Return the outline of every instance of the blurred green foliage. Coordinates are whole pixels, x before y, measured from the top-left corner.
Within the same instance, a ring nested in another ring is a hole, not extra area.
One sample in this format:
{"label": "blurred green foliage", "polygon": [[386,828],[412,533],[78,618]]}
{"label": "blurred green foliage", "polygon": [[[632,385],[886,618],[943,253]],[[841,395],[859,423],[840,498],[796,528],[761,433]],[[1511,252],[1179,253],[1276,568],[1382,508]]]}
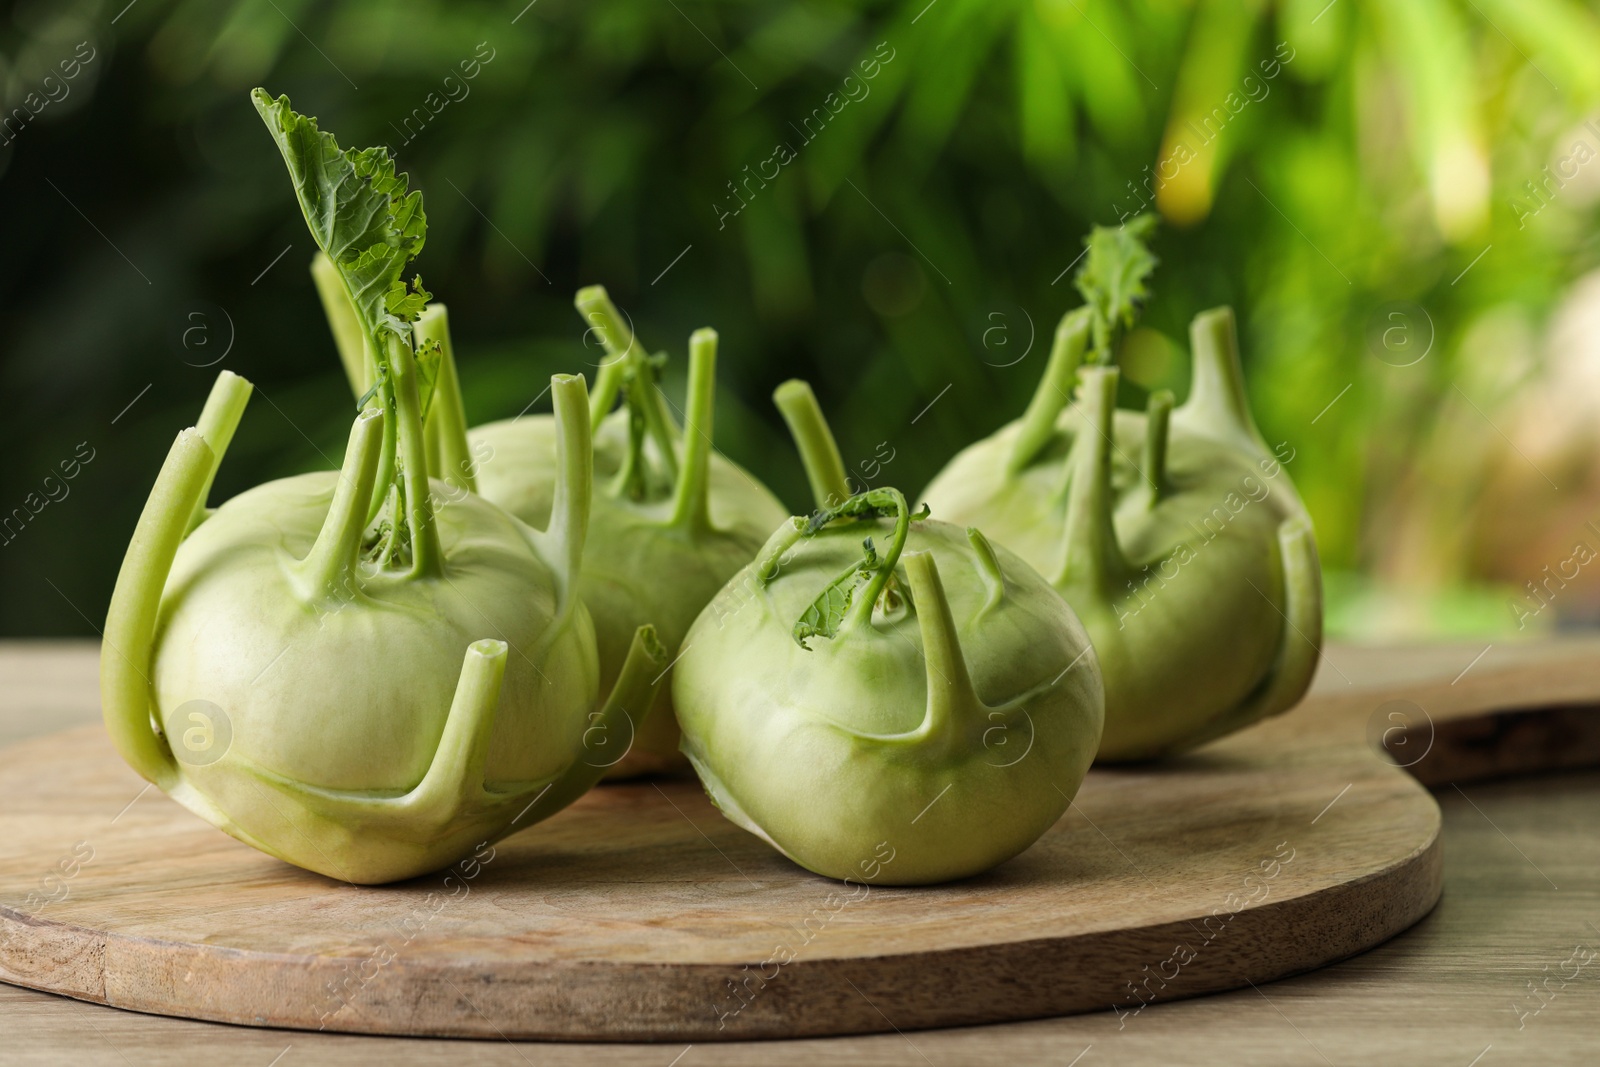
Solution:
{"label": "blurred green foliage", "polygon": [[[1297,449],[1291,470],[1314,514],[1342,625],[1368,626],[1373,589],[1406,581],[1412,558],[1433,552],[1424,583],[1446,591],[1517,580],[1482,564],[1482,542],[1438,532],[1479,504],[1474,466],[1451,471],[1461,438],[1495,440],[1490,420],[1437,438],[1436,417],[1460,393],[1492,421],[1501,394],[1482,329],[1509,314],[1532,331],[1600,256],[1593,227],[1600,164],[1570,183],[1548,177],[1577,140],[1600,95],[1600,13],[1578,0],[834,0],[541,0],[537,3],[261,0],[22,1],[0,31],[6,112],[63,90],[0,147],[0,263],[6,295],[0,508],[29,512],[0,548],[0,632],[89,634],[101,618],[126,538],[172,434],[192,421],[217,368],[250,376],[259,390],[218,481],[219,498],[270,477],[336,463],[352,406],[306,270],[311,251],[279,161],[246,96],[255,84],[285,94],[349,145],[388,143],[425,197],[431,230],[419,266],[430,289],[449,305],[472,420],[514,415],[541,393],[549,374],[595,360],[570,301],[580,284],[606,283],[648,344],[680,356],[692,328],[713,324],[723,335],[717,444],[801,509],[805,482],[767,396],[786,377],[810,378],[833,418],[849,465],[914,493],[962,446],[1019,414],[1037,378],[1056,318],[1077,301],[1068,276],[1086,230],[1153,207],[1165,215],[1151,305],[1122,352],[1128,404],[1156,386],[1187,390],[1187,320],[1221,302],[1238,308],[1253,402],[1266,437]],[[95,53],[68,83],[59,64],[83,42]],[[1393,552],[1396,526],[1420,529],[1421,551]],[[81,441],[95,457],[61,480]]]}

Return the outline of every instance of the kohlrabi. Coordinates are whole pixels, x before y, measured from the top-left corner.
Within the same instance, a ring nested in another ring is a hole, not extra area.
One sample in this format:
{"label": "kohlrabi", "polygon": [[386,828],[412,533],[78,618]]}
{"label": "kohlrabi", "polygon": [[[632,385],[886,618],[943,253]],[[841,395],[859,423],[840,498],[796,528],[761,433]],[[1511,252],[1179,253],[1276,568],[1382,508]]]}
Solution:
{"label": "kohlrabi", "polygon": [[[579,591],[593,618],[599,647],[602,694],[607,693],[621,671],[635,628],[651,621],[670,655],[675,656],[691,623],[733,574],[752,559],[774,526],[786,518],[786,510],[762,484],[712,449],[717,334],[704,328],[690,337],[687,413],[681,427],[657,382],[662,356],[647,356],[602,287],[581,290],[575,302],[608,353],[596,381],[591,411],[598,424],[594,442],[594,474],[597,484]],[[531,524],[543,524],[551,511],[557,479],[556,427],[548,417],[524,416],[475,428],[470,435],[479,493]],[[654,707],[629,738],[626,724],[612,744],[626,751],[611,776],[671,770],[683,764],[672,700],[665,685]],[[620,394],[623,404],[613,415],[603,417]]]}
{"label": "kohlrabi", "polygon": [[1198,314],[1191,327],[1193,366],[1189,398],[1179,407],[1165,390],[1151,394],[1145,413],[1115,410],[1118,374],[1109,364],[1118,332],[1132,323],[1155,261],[1142,244],[1152,219],[1093,232],[1077,283],[1087,302],[1061,319],[1044,377],[1024,416],[958,455],[923,493],[937,515],[978,523],[1048,577],[1075,608],[1092,638],[1105,681],[1106,713],[1100,759],[1110,761],[1145,759],[1183,750],[1290,708],[1306,691],[1318,660],[1322,624],[1320,574],[1311,522],[1284,469],[1294,450],[1266,447],[1248,409],[1232,311],[1225,307]]}
{"label": "kohlrabi", "polygon": [[882,884],[926,884],[977,874],[1023,851],[1062,815],[1085,776],[1099,741],[1103,711],[1102,681],[1086,634],[1064,599],[1024,561],[972,529],[913,517],[899,491],[881,487],[781,525],[754,562],[739,572],[689,630],[672,683],[686,753],[720,811],[806,868],[828,876]]}
{"label": "kohlrabi", "polygon": [[109,608],[102,661],[102,698],[110,735],[133,768],[200,816],[264,852],[346,882],[377,883],[423,874],[565,806],[598,780],[606,761],[592,739],[648,705],[666,657],[647,627],[634,634],[634,652],[606,707],[597,712],[598,664],[592,626],[576,592],[591,490],[588,400],[582,378],[553,378],[560,474],[548,529],[538,533],[493,504],[430,477],[423,417],[429,363],[437,378],[438,356],[414,326],[426,294],[401,282],[401,271],[424,243],[422,203],[382,149],[344,151],[311,121],[258,89],[253,98],[288,165],[307,223],[348,295],[373,384],[352,430],[342,469],[269,482],[207,511],[206,494],[252,388],[242,378],[223,372],[196,427],[178,435],[133,535]]}

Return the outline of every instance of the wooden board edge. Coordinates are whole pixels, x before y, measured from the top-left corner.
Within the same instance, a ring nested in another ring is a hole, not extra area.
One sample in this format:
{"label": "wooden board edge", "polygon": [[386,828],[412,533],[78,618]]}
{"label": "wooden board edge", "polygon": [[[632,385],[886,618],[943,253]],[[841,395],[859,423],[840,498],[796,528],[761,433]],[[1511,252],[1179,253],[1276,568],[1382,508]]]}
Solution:
{"label": "wooden board edge", "polygon": [[1531,774],[1579,770],[1600,766],[1600,703],[1565,703],[1494,710],[1471,716],[1432,718],[1413,724],[1394,737],[1388,752],[1395,761],[1404,761],[1406,751],[1424,750],[1426,754],[1405,769],[1429,789]]}
{"label": "wooden board edge", "polygon": [[[1426,843],[1389,866],[1352,882],[1239,910],[1224,926],[1215,951],[1189,946],[1195,958],[1180,964],[1175,949],[1197,939],[1194,918],[1129,929],[910,955],[799,960],[750,986],[750,966],[560,963],[523,974],[487,971],[468,962],[452,970],[409,965],[402,957],[374,969],[373,978],[350,990],[348,959],[296,960],[296,981],[286,984],[284,970],[261,965],[271,954],[132,938],[39,919],[24,920],[0,909],[0,926],[36,932],[25,954],[57,964],[48,975],[16,973],[0,956],[0,981],[125,1010],[243,1026],[380,1035],[395,1033],[383,1020],[402,1008],[415,1021],[407,1036],[582,1042],[723,1041],[763,1040],[935,1029],[1115,1010],[1122,1027],[1138,1015],[1150,974],[1177,968],[1150,1002],[1185,999],[1303,973],[1366,951],[1412,926],[1431,911],[1443,890],[1439,824]],[[1120,1004],[1106,1001],[1106,968],[1095,969],[1095,959],[1146,959],[1148,963],[1122,978],[1130,992]],[[246,1013],[206,998],[207,990],[230,989],[229,1000],[255,987],[260,1009]],[[729,1016],[730,983],[752,992],[749,1002]],[[288,990],[299,999],[298,1007],[272,1004]],[[347,996],[328,990],[343,982]]]}

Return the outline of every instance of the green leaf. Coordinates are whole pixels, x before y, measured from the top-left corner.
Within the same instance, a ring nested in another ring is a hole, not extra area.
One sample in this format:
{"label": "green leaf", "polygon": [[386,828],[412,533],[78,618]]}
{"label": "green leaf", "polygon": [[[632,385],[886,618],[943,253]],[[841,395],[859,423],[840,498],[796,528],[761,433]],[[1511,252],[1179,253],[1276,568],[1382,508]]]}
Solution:
{"label": "green leaf", "polygon": [[407,263],[423,249],[427,224],[420,191],[408,191],[408,176],[396,173],[394,162],[383,146],[361,150],[341,149],[332,135],[319,130],[316,120],[293,111],[287,96],[272,97],[258,87],[251,98],[283,156],[311,234],[338,269],[364,327],[374,341],[383,329],[410,341],[410,323],[415,320],[427,298],[418,281],[414,291],[408,291],[401,279]]}
{"label": "green leaf", "polygon": [[1092,349],[1087,362],[1101,364],[1111,362],[1114,344],[1120,331],[1133,325],[1148,294],[1146,282],[1158,262],[1145,243],[1153,232],[1157,221],[1155,215],[1143,214],[1116,228],[1096,226],[1085,240],[1087,254],[1075,277],[1075,285],[1092,310]]}
{"label": "green leaf", "polygon": [[831,582],[801,616],[793,630],[794,639],[803,649],[810,650],[806,642],[811,637],[818,636],[829,639],[834,637],[847,616],[857,589],[872,578],[880,563],[871,537],[863,541],[864,556]]}
{"label": "green leaf", "polygon": [[[888,558],[880,559],[870,536],[863,541],[864,557],[830,583],[800,617],[792,632],[797,643],[808,650],[807,640],[814,636],[833,638],[849,614],[859,587],[864,583],[877,586],[871,594],[875,600],[889,586],[893,567],[905,542],[910,522],[926,518],[930,511],[926,505],[917,513],[909,513],[902,493],[893,487],[882,487],[857,494],[831,508],[820,509],[803,523],[798,523],[791,533],[793,543],[812,536],[841,518],[857,521],[895,518],[897,523]],[[780,553],[775,553],[758,569],[758,578],[765,583],[777,575]]]}
{"label": "green leaf", "polygon": [[388,315],[405,322],[415,322],[433,296],[422,285],[420,274],[413,278],[410,288],[402,281],[397,281],[385,292],[384,309]]}

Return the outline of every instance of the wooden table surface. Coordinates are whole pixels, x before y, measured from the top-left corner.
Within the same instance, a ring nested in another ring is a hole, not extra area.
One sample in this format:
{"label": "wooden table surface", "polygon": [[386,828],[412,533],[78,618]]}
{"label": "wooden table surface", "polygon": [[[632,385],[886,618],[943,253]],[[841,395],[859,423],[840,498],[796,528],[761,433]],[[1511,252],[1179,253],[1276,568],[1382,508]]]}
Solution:
{"label": "wooden table surface", "polygon": [[[250,1029],[140,1015],[0,985],[0,1064],[112,1063],[133,1065],[208,1062],[293,1066],[301,1064],[636,1064],[651,1067],[697,1067],[704,1064],[930,1064],[1174,1065],[1435,1064],[1460,1066],[1600,1064],[1600,774],[1588,771],[1437,790],[1444,819],[1445,891],[1439,907],[1416,927],[1371,952],[1321,971],[1253,989],[1148,1007],[1134,1018],[1102,1014],[945,1031],[755,1044],[595,1045],[393,1039]],[[92,643],[0,643],[0,745],[98,719],[97,648]],[[1442,645],[1394,649],[1334,647],[1317,678],[1318,689],[1343,691],[1380,690],[1572,653],[1571,640],[1520,645]],[[1600,637],[1579,640],[1600,662]]]}

